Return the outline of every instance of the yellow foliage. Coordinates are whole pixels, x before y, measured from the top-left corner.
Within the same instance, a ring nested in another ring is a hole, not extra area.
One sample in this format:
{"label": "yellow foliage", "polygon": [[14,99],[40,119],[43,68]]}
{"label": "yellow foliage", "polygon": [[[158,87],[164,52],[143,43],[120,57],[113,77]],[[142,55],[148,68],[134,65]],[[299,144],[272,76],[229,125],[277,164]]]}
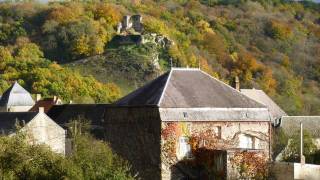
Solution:
{"label": "yellow foliage", "polygon": [[0,62],[7,61],[13,60],[11,59],[13,58],[10,51],[7,47],[1,46],[0,47]]}
{"label": "yellow foliage", "polygon": [[104,4],[100,3],[102,4],[97,4],[94,13],[96,19],[100,19],[101,18],[105,19],[107,24],[109,24],[113,26],[117,24],[121,19],[121,15],[119,11],[117,8],[111,5],[107,4]]}
{"label": "yellow foliage", "polygon": [[178,126],[179,124],[180,133],[180,137],[181,135],[186,136],[190,136],[190,134],[187,123],[185,122],[179,122]]}
{"label": "yellow foliage", "polygon": [[189,56],[191,57],[188,59],[188,65],[191,67],[198,67],[199,64],[197,60],[197,58],[193,53]]}
{"label": "yellow foliage", "polygon": [[210,29],[210,25],[207,21],[201,20],[198,22],[197,22],[196,26],[199,30],[201,33],[213,33],[211,34],[215,35],[215,33],[212,29],[211,27]]}
{"label": "yellow foliage", "polygon": [[166,35],[168,35],[167,30],[168,29],[165,23],[164,23],[158,19],[150,16],[146,16],[144,22],[144,26],[145,30],[150,32]]}
{"label": "yellow foliage", "polygon": [[73,51],[80,55],[84,55],[89,56],[90,54],[89,40],[90,40],[87,36],[83,35],[80,38],[75,41],[75,45],[74,46]]}
{"label": "yellow foliage", "polygon": [[267,93],[271,95],[273,95],[275,94],[275,90],[277,85],[276,80],[274,79],[272,74],[273,74],[271,69],[267,67],[264,67],[262,71],[262,76],[257,80],[261,88]]}
{"label": "yellow foliage", "polygon": [[289,68],[291,63],[290,64],[290,60],[288,56],[284,56],[284,57],[281,63],[285,68]]}

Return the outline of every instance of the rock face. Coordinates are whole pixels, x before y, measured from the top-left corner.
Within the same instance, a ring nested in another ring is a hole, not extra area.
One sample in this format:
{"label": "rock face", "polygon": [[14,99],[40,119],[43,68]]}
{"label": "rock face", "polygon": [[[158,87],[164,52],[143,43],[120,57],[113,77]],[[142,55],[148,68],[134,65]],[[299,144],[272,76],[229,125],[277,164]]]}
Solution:
{"label": "rock face", "polygon": [[[116,47],[126,45],[138,45],[145,44],[149,45],[158,49],[162,49],[167,50],[173,45],[174,45],[174,42],[167,37],[163,35],[160,35],[155,33],[145,32],[143,28],[142,17],[141,15],[135,15],[131,16],[127,15],[123,17],[122,21],[118,24],[117,31],[118,34],[114,37],[110,43],[110,45]],[[151,57],[150,62],[156,71],[160,71],[161,69],[159,61],[160,52],[157,52],[152,54],[152,59]]]}
{"label": "rock face", "polygon": [[155,43],[160,46],[164,48],[167,48],[174,44],[172,40],[165,36],[154,33],[147,33],[143,31],[142,15],[134,15],[132,16],[126,15],[118,25],[117,30],[118,35],[116,36],[115,37],[113,41],[116,41],[117,44],[121,45],[136,44]]}
{"label": "rock face", "polygon": [[163,35],[159,35],[155,33],[147,33],[142,35],[142,39],[141,43],[143,44],[148,43],[154,43],[163,48],[168,48],[173,45],[174,45],[174,42],[167,37]]}

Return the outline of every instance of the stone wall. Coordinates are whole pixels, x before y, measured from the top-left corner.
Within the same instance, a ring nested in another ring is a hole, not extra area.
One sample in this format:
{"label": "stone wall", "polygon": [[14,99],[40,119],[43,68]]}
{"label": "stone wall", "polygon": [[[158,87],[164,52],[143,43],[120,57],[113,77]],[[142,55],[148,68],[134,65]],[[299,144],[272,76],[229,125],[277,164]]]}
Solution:
{"label": "stone wall", "polygon": [[298,179],[315,180],[319,180],[320,178],[320,165],[308,164],[301,165],[300,163],[294,163],[294,179]]}
{"label": "stone wall", "polygon": [[301,179],[312,180],[316,180],[320,179],[320,165],[308,164],[301,165],[300,163],[296,163],[278,162],[274,162],[270,164],[270,176],[276,180],[291,179]]}
{"label": "stone wall", "polygon": [[105,113],[106,141],[110,143],[110,145],[114,151],[128,161],[132,166],[132,173],[139,173],[138,176],[142,179],[153,179],[155,180],[160,179],[160,132],[161,129],[160,118],[157,108],[151,107],[108,107]]}
{"label": "stone wall", "polygon": [[270,175],[273,179],[278,180],[286,179],[289,180],[293,180],[294,178],[294,165],[293,163],[279,162],[275,162],[270,164]]}
{"label": "stone wall", "polygon": [[26,132],[27,136],[27,140],[32,144],[45,144],[49,146],[53,151],[65,155],[65,151],[66,135],[65,130],[48,117],[46,114],[39,112],[30,122],[26,124],[26,126],[21,129],[21,130]]}
{"label": "stone wall", "polygon": [[[173,171],[177,164],[181,167],[184,161],[188,165],[192,164],[193,168],[192,173],[191,171],[182,173],[186,177],[195,176],[202,179],[204,175],[210,178],[217,178],[215,174],[227,174],[224,172],[205,172],[203,167],[213,165],[210,161],[210,158],[214,156],[215,150],[224,150],[228,152],[227,167],[225,170],[228,171],[228,179],[233,179],[229,174],[235,174],[234,171],[236,163],[240,163],[238,158],[257,158],[257,160],[261,161],[261,166],[265,164],[269,157],[269,122],[162,122],[161,126],[162,128],[161,139],[162,179],[170,179],[176,175],[171,172],[177,173],[177,170]],[[249,148],[250,153],[243,153],[244,150],[248,151],[248,149],[239,147],[241,138],[239,136],[247,136],[253,139],[252,148]],[[207,154],[208,154],[208,158],[204,158],[209,162],[204,162],[204,164],[199,164],[196,156],[199,154],[199,148]],[[178,153],[185,153],[187,145],[181,144],[180,140],[185,141],[180,137],[184,137],[188,138],[191,154],[184,154],[184,156]],[[195,171],[193,170],[198,168],[202,171]],[[232,158],[236,155],[237,159]],[[247,159],[243,159],[245,162]]]}

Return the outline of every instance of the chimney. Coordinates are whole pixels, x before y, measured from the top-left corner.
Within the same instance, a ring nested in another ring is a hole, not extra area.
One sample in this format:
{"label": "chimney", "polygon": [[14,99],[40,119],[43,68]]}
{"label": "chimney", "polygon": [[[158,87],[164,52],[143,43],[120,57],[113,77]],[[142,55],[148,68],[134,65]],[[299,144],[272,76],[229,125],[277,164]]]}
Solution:
{"label": "chimney", "polygon": [[40,101],[41,99],[41,94],[36,94],[36,102]]}
{"label": "chimney", "polygon": [[44,107],[39,107],[38,112],[40,113],[44,113]]}
{"label": "chimney", "polygon": [[235,89],[239,91],[240,91],[240,83],[239,78],[237,75],[235,78]]}
{"label": "chimney", "polygon": [[305,156],[303,154],[303,149],[304,145],[303,140],[303,124],[304,123],[300,122],[300,161],[301,165],[304,165],[305,163]]}

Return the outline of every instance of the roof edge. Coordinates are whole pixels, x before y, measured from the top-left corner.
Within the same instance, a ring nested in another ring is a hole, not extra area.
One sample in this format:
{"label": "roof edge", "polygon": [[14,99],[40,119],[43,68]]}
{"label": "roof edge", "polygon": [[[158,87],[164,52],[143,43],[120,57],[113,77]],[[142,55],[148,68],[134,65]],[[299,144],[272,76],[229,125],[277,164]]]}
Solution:
{"label": "roof edge", "polygon": [[261,103],[256,101],[257,100],[254,100],[243,94],[239,91],[234,88],[230,85],[224,82],[223,81],[216,78],[201,70],[199,71],[206,75],[210,77],[215,80],[216,80],[221,83],[222,83],[237,93],[241,94],[241,96],[243,96],[261,105],[265,107],[267,107],[267,106]]}
{"label": "roof edge", "polygon": [[280,118],[287,117],[319,117],[320,119],[320,115],[316,115],[312,116],[314,115],[309,116],[305,115],[307,116],[283,116]]}
{"label": "roof edge", "polygon": [[267,110],[268,112],[268,108],[267,107],[255,108],[227,108],[211,107],[159,107],[159,109],[189,109],[198,110],[196,109],[201,110],[214,110],[212,109],[217,110],[258,110],[256,111],[261,110],[265,110],[263,111]]}
{"label": "roof edge", "polygon": [[171,77],[173,69],[172,67],[169,73],[168,77],[166,81],[165,87],[163,89],[159,100],[157,104],[157,105],[159,108],[162,101],[163,97],[169,83],[169,81]]}
{"label": "roof edge", "polygon": [[170,71],[175,70],[181,70],[186,71],[184,70],[194,71],[201,70],[199,68],[195,68],[183,67],[171,67]]}

